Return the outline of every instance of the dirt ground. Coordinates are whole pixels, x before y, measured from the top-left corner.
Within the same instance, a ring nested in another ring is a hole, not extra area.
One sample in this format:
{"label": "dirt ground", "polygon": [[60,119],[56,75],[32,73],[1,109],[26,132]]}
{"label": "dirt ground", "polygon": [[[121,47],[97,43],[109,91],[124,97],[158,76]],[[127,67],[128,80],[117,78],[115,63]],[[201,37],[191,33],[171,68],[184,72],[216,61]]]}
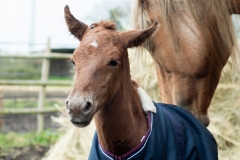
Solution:
{"label": "dirt ground", "polygon": [[[0,118],[2,121],[2,125],[0,128],[1,133],[14,132],[21,133],[32,132],[37,130],[37,116],[35,115],[2,115]],[[57,113],[47,113],[49,114],[44,114],[44,128],[47,129],[54,130],[58,128],[58,125],[52,123],[51,116],[55,116],[55,117],[59,114]]]}
{"label": "dirt ground", "polygon": [[0,148],[0,160],[40,160],[49,149],[49,147],[36,146],[32,146],[30,147],[20,147],[8,149],[4,149],[4,150]]}

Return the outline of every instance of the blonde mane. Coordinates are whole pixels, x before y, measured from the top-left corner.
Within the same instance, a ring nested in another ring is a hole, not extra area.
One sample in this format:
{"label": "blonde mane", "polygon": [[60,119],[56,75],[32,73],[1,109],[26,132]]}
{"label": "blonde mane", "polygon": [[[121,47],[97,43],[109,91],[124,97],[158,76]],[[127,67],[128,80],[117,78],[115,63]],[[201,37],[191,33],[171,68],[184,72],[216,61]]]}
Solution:
{"label": "blonde mane", "polygon": [[[184,16],[188,13],[196,23],[198,29],[203,36],[205,40],[207,46],[211,48],[215,54],[220,53],[223,46],[226,50],[232,53],[232,65],[235,75],[234,73],[235,78],[240,76],[240,67],[238,66],[240,62],[240,53],[239,55],[234,29],[230,14],[229,5],[230,5],[228,1],[218,0],[153,0],[151,5],[155,5],[159,13],[161,13],[162,22],[164,22],[167,27],[170,34],[170,38],[172,39],[177,50],[181,50],[180,45],[176,37],[176,33],[177,29],[176,19],[180,20],[188,26],[189,26],[187,21]],[[148,15],[147,10],[150,6],[147,0],[134,0],[132,11],[132,17],[133,25],[134,29],[143,29],[149,27],[152,23]],[[151,53],[153,49],[153,46],[151,46],[151,38],[142,45]],[[143,52],[142,47],[138,48],[138,52]],[[203,32],[207,28],[210,32]]]}

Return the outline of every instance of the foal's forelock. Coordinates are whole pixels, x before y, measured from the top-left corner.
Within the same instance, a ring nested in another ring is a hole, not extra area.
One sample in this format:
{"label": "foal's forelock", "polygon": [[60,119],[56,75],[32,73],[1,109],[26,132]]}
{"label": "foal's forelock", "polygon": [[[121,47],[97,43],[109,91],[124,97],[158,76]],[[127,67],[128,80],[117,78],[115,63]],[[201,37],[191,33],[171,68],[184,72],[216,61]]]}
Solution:
{"label": "foal's forelock", "polygon": [[102,27],[106,29],[113,30],[115,31],[117,28],[116,29],[116,25],[113,21],[109,20],[106,21],[102,20],[101,20],[101,21],[97,23],[93,23],[90,27],[92,29],[98,27]]}

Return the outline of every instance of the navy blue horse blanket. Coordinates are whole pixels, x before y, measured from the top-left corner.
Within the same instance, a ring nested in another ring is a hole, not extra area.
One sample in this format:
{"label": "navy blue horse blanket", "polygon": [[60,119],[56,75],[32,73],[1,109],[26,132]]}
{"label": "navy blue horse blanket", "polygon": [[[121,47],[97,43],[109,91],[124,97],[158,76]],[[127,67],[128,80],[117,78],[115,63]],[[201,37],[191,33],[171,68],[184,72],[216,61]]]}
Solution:
{"label": "navy blue horse blanket", "polygon": [[97,133],[95,133],[92,144],[91,150],[89,156],[89,160],[113,160],[117,159],[132,160],[218,160],[218,154],[217,145],[213,136],[206,127],[201,124],[193,115],[179,107],[172,105],[160,103],[154,103],[158,113],[148,112],[148,122],[149,128],[146,134],[141,141],[139,145],[127,153],[119,156],[117,156],[103,149],[99,143]]}

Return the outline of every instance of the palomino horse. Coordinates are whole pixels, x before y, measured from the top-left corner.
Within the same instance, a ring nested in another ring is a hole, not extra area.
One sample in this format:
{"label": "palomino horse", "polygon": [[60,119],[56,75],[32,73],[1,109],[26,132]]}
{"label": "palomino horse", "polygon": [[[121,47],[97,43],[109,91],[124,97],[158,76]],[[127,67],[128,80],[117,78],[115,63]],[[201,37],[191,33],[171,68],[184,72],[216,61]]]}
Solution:
{"label": "palomino horse", "polygon": [[232,60],[237,76],[240,72],[239,64],[240,60],[239,52],[237,54],[235,37],[230,14],[239,13],[240,5],[240,1],[230,0],[134,0],[133,11],[133,21],[135,29],[142,29],[147,28],[155,21],[159,21],[159,27],[154,35],[147,41],[143,45],[151,54],[155,64],[156,68],[160,93],[162,102],[179,106],[193,113],[206,127],[209,123],[208,112],[208,108],[210,104],[221,75],[222,70],[232,52]]}
{"label": "palomino horse", "polygon": [[82,42],[72,55],[71,60],[75,66],[76,79],[74,87],[66,101],[66,110],[72,123],[78,127],[84,127],[88,125],[94,117],[96,128],[96,132],[89,157],[90,160],[101,159],[163,159],[170,160],[177,159],[181,160],[186,159],[196,159],[213,160],[217,159],[217,146],[215,140],[209,131],[192,115],[188,112],[178,107],[170,105],[154,103],[147,95],[136,83],[131,80],[128,53],[127,48],[138,46],[151,36],[159,24],[156,22],[149,28],[142,30],[135,30],[123,32],[117,32],[115,24],[110,21],[102,21],[93,24],[89,27],[75,18],[70,12],[68,5],[65,8],[65,19],[70,32]]}

